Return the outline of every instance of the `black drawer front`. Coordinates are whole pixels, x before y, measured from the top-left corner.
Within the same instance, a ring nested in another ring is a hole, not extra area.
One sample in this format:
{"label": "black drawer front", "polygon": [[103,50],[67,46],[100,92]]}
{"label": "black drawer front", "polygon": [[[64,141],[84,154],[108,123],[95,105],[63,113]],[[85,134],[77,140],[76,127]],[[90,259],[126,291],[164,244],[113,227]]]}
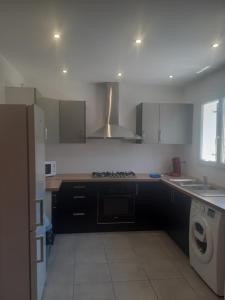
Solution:
{"label": "black drawer front", "polygon": [[116,182],[114,182],[109,183],[99,183],[101,194],[110,195],[115,194],[119,195],[120,194],[136,194],[137,190],[137,185],[136,183]]}
{"label": "black drawer front", "polygon": [[85,193],[89,190],[87,189],[91,186],[87,183],[79,182],[64,182],[61,187],[60,191],[62,192],[75,193],[81,193],[83,192]]}
{"label": "black drawer front", "polygon": [[63,184],[60,190],[60,198],[65,200],[67,201],[68,199],[72,201],[73,200],[77,200],[81,199],[82,200],[88,198],[91,193],[91,186],[85,183],[63,183]]}

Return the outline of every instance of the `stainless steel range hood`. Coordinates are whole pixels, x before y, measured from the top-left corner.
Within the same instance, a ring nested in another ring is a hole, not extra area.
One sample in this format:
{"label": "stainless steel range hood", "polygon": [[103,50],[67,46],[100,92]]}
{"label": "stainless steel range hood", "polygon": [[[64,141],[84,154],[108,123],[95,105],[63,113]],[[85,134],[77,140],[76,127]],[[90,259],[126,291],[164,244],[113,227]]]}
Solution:
{"label": "stainless steel range hood", "polygon": [[105,92],[106,96],[106,116],[105,125],[97,130],[88,137],[88,138],[93,139],[114,139],[135,140],[139,140],[142,138],[141,137],[135,134],[130,130],[119,125],[119,84],[115,82],[111,83],[104,83]]}

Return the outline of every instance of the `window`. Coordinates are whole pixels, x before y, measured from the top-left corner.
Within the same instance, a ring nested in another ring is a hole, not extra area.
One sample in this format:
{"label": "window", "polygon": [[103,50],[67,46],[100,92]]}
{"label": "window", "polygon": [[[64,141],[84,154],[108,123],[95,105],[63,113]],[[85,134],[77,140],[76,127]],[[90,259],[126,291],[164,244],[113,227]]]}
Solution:
{"label": "window", "polygon": [[221,144],[221,160],[224,165],[225,163],[225,99],[223,99],[222,104],[222,137],[221,141],[222,139]]}
{"label": "window", "polygon": [[202,105],[202,120],[201,141],[201,160],[207,162],[217,163],[221,163],[225,164],[225,99],[221,100],[217,100],[206,103]]}

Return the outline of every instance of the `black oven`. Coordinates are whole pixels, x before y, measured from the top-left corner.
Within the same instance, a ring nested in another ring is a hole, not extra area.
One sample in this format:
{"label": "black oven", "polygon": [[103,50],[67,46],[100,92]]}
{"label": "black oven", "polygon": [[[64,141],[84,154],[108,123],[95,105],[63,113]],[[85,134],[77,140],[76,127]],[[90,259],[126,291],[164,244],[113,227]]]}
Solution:
{"label": "black oven", "polygon": [[136,183],[103,183],[98,194],[98,224],[117,223],[135,223],[135,205]]}

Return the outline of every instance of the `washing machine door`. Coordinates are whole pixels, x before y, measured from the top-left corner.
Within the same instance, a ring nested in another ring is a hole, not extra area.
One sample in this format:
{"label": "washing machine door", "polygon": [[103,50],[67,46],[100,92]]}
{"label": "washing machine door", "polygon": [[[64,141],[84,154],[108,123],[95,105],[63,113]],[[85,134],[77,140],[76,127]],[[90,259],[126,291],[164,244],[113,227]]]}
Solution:
{"label": "washing machine door", "polygon": [[209,224],[208,224],[206,219],[200,216],[196,216],[192,219],[191,226],[191,232],[190,241],[192,249],[194,253],[202,263],[207,263],[212,259],[213,251],[213,238],[211,230]]}

